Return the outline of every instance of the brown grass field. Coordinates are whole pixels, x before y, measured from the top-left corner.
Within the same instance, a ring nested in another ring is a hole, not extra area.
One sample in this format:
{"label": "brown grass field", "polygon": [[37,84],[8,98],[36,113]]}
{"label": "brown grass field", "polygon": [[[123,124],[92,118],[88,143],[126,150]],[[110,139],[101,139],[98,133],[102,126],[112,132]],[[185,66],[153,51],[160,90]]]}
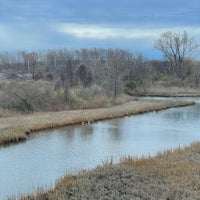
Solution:
{"label": "brown grass field", "polygon": [[200,97],[200,92],[199,88],[184,87],[174,86],[164,86],[157,84],[159,85],[153,85],[147,88],[144,94],[144,96],[154,96],[171,97]]}
{"label": "brown grass field", "polygon": [[[123,158],[119,164],[113,164],[110,162],[105,163],[103,166],[99,166],[92,170],[88,171],[83,171],[76,175],[69,175],[64,177],[57,181],[55,188],[45,192],[39,189],[37,194],[29,195],[25,197],[22,196],[17,199],[24,200],[68,200],[66,199],[75,200],[80,200],[85,199],[98,200],[131,200],[129,199],[137,200],[141,199],[144,200],[183,200],[200,200],[200,142],[196,142],[185,148],[179,148],[158,153],[155,157],[151,157],[138,159],[129,157]],[[14,200],[17,198],[10,198],[10,200]]]}
{"label": "brown grass field", "polygon": [[173,107],[177,107],[191,105],[195,102],[175,101],[139,100],[134,100],[123,104],[107,108],[90,109],[82,110],[70,110],[57,112],[53,112],[37,113],[26,115],[18,115],[3,117],[0,118],[0,145],[3,145],[12,143],[16,143],[27,139],[29,134],[34,131],[64,126],[73,124],[93,122],[98,120],[102,120],[109,119],[131,115],[139,114],[152,111],[157,111]]}

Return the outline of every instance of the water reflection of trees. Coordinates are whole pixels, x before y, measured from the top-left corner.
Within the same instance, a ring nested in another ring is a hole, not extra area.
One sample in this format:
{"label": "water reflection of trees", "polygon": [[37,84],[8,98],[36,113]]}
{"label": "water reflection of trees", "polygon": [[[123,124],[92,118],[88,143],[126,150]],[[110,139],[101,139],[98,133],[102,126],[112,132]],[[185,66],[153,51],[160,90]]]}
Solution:
{"label": "water reflection of trees", "polygon": [[200,105],[195,105],[197,106],[192,106],[187,108],[183,110],[181,110],[175,109],[174,112],[169,112],[165,114],[165,117],[173,120],[174,121],[179,121],[188,120],[186,121],[195,120],[199,120],[200,118]]}
{"label": "water reflection of trees", "polygon": [[93,135],[93,131],[94,131],[93,125],[87,124],[89,125],[84,125],[78,128],[80,128],[80,135],[82,139],[87,139],[92,136],[90,135]]}
{"label": "water reflection of trees", "polygon": [[112,141],[120,141],[122,138],[122,134],[121,127],[123,127],[123,119],[117,119],[109,121],[108,126],[108,130],[109,136]]}
{"label": "water reflection of trees", "polygon": [[63,140],[65,140],[69,142],[73,142],[78,137],[79,139],[79,137],[83,140],[88,140],[89,136],[90,138],[92,134],[93,136],[93,133],[94,129],[92,124],[90,125],[91,124],[87,124],[85,125],[79,125],[67,126],[59,129],[59,132],[61,132],[63,136]]}
{"label": "water reflection of trees", "polygon": [[60,129],[62,130],[64,137],[65,135],[66,140],[70,142],[74,140],[75,134],[75,128],[77,127],[73,126],[68,126]]}

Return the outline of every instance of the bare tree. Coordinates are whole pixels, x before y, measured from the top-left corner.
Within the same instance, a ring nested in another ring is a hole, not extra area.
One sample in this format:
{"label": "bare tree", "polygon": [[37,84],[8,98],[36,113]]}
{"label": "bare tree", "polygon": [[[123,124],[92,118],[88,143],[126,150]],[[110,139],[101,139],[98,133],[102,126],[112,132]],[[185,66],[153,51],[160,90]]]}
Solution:
{"label": "bare tree", "polygon": [[83,64],[81,64],[78,69],[76,73],[76,74],[80,80],[82,84],[86,87],[91,85],[92,81],[92,73],[89,67]]}
{"label": "bare tree", "polygon": [[74,54],[71,52],[65,49],[61,50],[60,50],[57,55],[60,63],[59,75],[60,80],[56,83],[55,88],[58,89],[61,87],[64,93],[65,100],[71,105],[71,100],[70,91],[69,93],[70,88],[76,85],[74,74],[75,76],[75,73]]}
{"label": "bare tree", "polygon": [[21,55],[23,61],[24,67],[25,68],[27,73],[30,73],[30,66],[29,62],[28,53],[26,51],[23,51],[19,52]]}
{"label": "bare tree", "polygon": [[74,82],[74,59],[73,54],[69,51],[65,49],[60,51],[59,52],[59,56],[60,56],[63,63],[64,64],[61,70],[61,77],[62,81],[68,82],[68,84],[71,88],[73,86]]}
{"label": "bare tree", "polygon": [[124,74],[125,76],[126,70],[125,66],[126,68],[124,57],[123,51],[122,51],[118,49],[114,50],[110,49],[107,52],[107,66],[110,79],[111,80],[111,84],[114,90],[114,97],[116,98],[119,92],[121,87],[122,87],[122,82]]}
{"label": "bare tree", "polygon": [[191,58],[193,54],[198,47],[199,46],[196,41],[192,38],[189,37],[186,31],[185,31],[181,33],[180,32],[176,33],[177,32],[166,32],[161,34],[160,38],[156,41],[155,46],[155,47],[163,53],[165,57],[169,62],[171,67],[170,71],[171,73],[175,73],[178,77],[183,79],[185,75],[184,70],[184,61],[189,58]]}
{"label": "bare tree", "polygon": [[0,55],[0,61],[2,65],[6,72],[8,72],[10,68],[11,65],[10,54],[7,52]]}

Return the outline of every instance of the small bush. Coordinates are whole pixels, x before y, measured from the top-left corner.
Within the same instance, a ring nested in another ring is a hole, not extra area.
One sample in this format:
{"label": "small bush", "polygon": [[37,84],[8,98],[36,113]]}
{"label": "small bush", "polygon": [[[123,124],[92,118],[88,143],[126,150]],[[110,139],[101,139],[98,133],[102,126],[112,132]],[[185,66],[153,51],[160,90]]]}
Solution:
{"label": "small bush", "polygon": [[162,84],[165,86],[181,86],[183,85],[183,81],[180,79],[175,75],[161,75],[158,80],[162,81]]}
{"label": "small bush", "polygon": [[118,105],[123,104],[127,102],[132,100],[132,98],[130,96],[126,95],[120,95],[122,96],[118,96],[118,97],[113,99],[112,101],[112,105]]}
{"label": "small bush", "polygon": [[72,98],[71,96],[71,100],[72,108],[79,109],[80,109],[84,108],[85,102],[81,97],[77,96],[73,96]]}
{"label": "small bush", "polygon": [[85,108],[96,108],[109,107],[111,104],[110,99],[109,97],[102,95],[98,95],[100,96],[95,96],[95,97],[87,101],[85,105]]}
{"label": "small bush", "polygon": [[84,87],[81,85],[79,85],[75,87],[69,89],[69,95],[68,102],[68,106],[70,106],[70,108],[77,109],[85,109],[94,108],[105,107],[110,106],[111,100],[110,102],[111,98],[106,94],[106,91],[101,87],[95,84],[89,87]]}
{"label": "small bush", "polygon": [[126,82],[125,85],[125,93],[127,94],[131,94],[133,91],[134,90],[136,89],[136,82],[132,80],[130,80]]}
{"label": "small bush", "polygon": [[27,112],[40,111],[51,111],[60,110],[63,106],[61,102],[57,97],[54,92],[52,88],[53,88],[48,82],[40,81],[33,81],[28,80],[24,81],[13,81],[8,84],[3,88],[1,92],[2,94],[0,97],[0,107],[17,111]]}

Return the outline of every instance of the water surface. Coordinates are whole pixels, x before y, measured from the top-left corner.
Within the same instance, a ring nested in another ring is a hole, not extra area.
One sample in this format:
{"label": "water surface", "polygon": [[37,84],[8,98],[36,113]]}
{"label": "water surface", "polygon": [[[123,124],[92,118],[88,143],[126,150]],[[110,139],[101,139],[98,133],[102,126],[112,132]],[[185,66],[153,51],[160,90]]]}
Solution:
{"label": "water surface", "polygon": [[75,173],[82,169],[87,169],[92,168],[112,158],[117,163],[121,157],[129,155],[134,156],[145,156],[154,155],[159,151],[180,146],[189,145],[191,142],[200,140],[200,106],[198,98],[194,98],[198,103],[194,106],[168,109],[168,110],[140,115],[99,122],[92,124],[72,126],[44,131],[31,135],[30,139],[23,143],[4,148],[0,148],[0,199],[3,199],[9,195],[23,193],[35,192],[38,186],[50,187],[60,177],[67,173]]}

